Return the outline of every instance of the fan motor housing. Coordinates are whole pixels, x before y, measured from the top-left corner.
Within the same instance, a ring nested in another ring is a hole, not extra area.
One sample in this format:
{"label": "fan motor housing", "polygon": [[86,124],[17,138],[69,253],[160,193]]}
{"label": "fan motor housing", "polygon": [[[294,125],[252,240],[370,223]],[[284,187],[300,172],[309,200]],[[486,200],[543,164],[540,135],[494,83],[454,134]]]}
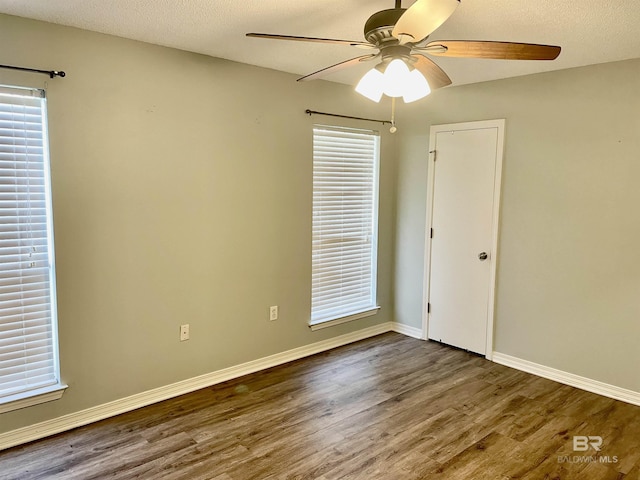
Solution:
{"label": "fan motor housing", "polygon": [[392,40],[396,40],[391,34],[393,28],[398,20],[407,9],[402,8],[391,9],[383,10],[373,14],[366,22],[364,28],[364,36],[367,41],[375,45],[379,45]]}

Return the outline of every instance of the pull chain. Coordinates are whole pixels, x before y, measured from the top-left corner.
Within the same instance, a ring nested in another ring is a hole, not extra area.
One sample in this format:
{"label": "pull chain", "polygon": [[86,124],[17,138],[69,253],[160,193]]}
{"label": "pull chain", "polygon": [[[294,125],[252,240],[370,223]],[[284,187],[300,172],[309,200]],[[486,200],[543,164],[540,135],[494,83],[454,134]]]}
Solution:
{"label": "pull chain", "polygon": [[396,98],[392,96],[392,107],[391,120],[391,124],[390,133],[394,134],[397,130],[397,128],[395,125],[395,116]]}

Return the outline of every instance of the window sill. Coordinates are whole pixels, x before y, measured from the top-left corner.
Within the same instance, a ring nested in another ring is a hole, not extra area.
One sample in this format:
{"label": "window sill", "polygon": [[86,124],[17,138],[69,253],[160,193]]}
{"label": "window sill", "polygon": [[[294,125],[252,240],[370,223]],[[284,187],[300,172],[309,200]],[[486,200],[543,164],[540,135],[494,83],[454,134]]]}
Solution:
{"label": "window sill", "polygon": [[60,399],[68,386],[63,384],[56,384],[53,385],[30,391],[6,397],[0,400],[0,414],[56,400]]}
{"label": "window sill", "polygon": [[310,323],[309,327],[314,331],[325,328],[349,322],[355,320],[364,318],[375,315],[381,307],[376,305],[376,307],[360,312],[347,316],[329,320],[314,323]]}

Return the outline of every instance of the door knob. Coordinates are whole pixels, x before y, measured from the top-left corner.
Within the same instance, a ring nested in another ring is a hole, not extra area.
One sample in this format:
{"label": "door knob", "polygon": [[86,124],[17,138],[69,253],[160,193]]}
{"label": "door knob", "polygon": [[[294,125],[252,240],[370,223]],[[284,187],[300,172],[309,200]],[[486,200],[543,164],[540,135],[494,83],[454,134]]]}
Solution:
{"label": "door knob", "polygon": [[487,252],[481,252],[478,256],[478,258],[482,261],[486,260],[488,257],[488,256]]}

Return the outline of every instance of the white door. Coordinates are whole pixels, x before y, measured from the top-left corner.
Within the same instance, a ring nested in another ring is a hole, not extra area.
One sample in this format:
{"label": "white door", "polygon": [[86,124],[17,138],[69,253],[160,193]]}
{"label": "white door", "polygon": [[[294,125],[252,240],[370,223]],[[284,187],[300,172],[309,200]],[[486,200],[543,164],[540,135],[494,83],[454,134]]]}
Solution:
{"label": "white door", "polygon": [[428,338],[481,354],[492,353],[493,306],[498,215],[504,120],[432,127],[431,136],[430,178],[431,182],[430,223],[427,263]]}

